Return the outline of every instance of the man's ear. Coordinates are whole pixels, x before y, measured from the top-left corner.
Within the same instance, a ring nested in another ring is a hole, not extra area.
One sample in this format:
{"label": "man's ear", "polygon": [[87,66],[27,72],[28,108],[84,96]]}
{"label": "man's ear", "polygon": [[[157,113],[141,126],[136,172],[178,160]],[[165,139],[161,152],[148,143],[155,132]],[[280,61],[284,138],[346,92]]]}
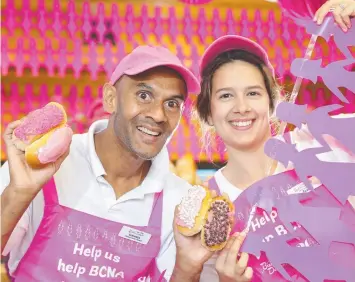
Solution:
{"label": "man's ear", "polygon": [[111,114],[116,111],[117,95],[115,86],[112,85],[108,83],[106,83],[103,88],[103,106],[105,111]]}

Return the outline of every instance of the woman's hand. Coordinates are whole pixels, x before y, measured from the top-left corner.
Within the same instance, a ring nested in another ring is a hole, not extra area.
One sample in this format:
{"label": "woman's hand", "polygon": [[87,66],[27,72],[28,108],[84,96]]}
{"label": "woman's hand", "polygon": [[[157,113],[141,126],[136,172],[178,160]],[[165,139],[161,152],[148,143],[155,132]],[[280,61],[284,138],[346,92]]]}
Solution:
{"label": "woman's hand", "polygon": [[239,251],[245,238],[246,233],[242,232],[233,235],[229,240],[225,248],[221,252],[217,259],[216,264],[216,269],[219,276],[219,282],[244,282],[251,281],[253,275],[253,271],[251,267],[247,267],[249,257],[247,253],[243,253],[239,255]]}
{"label": "woman's hand", "polygon": [[319,8],[315,14],[314,20],[318,24],[322,24],[326,15],[330,12],[332,12],[334,17],[335,22],[341,27],[345,33],[351,26],[351,22],[350,18],[355,16],[355,0],[329,0]]}

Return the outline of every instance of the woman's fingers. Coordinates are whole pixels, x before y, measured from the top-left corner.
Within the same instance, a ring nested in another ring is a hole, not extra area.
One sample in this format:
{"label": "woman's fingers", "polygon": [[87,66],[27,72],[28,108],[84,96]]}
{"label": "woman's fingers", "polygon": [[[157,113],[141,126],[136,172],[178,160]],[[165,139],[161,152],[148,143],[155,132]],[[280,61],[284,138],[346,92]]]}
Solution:
{"label": "woman's fingers", "polygon": [[229,265],[236,266],[237,256],[245,238],[245,235],[247,235],[243,232],[241,232],[236,238],[230,248],[227,255],[226,260],[226,265]]}
{"label": "woman's fingers", "polygon": [[247,253],[242,253],[239,260],[238,261],[235,268],[235,271],[238,276],[243,276],[245,271],[247,267],[249,256]]}
{"label": "woman's fingers", "polygon": [[341,14],[343,12],[344,8],[342,5],[339,5],[334,9],[333,14],[334,18],[336,22],[345,33],[347,31],[347,27],[345,22],[344,22],[342,17]]}

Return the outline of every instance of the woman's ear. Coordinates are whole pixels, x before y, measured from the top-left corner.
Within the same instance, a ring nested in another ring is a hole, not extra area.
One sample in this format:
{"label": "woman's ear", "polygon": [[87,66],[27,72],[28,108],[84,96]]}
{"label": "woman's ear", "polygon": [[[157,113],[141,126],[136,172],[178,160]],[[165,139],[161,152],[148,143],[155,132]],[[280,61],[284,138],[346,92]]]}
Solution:
{"label": "woman's ear", "polygon": [[212,119],[213,118],[209,115],[207,118],[207,124],[212,127],[214,126]]}
{"label": "woman's ear", "polygon": [[106,83],[103,88],[103,106],[105,111],[111,114],[112,113],[116,110],[117,97],[116,88],[112,85],[108,83]]}

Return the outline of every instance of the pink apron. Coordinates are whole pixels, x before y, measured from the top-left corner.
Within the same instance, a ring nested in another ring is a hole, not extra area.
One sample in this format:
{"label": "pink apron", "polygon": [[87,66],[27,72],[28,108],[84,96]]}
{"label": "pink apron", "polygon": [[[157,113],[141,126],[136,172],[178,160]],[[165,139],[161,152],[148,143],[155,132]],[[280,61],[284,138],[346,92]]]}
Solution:
{"label": "pink apron", "polygon": [[148,281],[148,277],[153,281],[165,281],[163,274],[158,271],[156,261],[161,245],[161,230],[162,214],[163,192],[155,194],[152,211],[149,221],[148,226],[133,226],[107,220],[60,205],[58,201],[58,197],[54,181],[52,178],[43,189],[45,203],[44,216],[28,250],[22,259],[14,274],[14,280],[27,282],[32,281],[56,282],[81,281]]}
{"label": "pink apron", "polygon": [[[254,269],[253,282],[282,282],[289,281],[282,276],[272,265],[269,261],[264,252],[262,252],[260,258],[250,254],[248,265]],[[243,204],[248,202],[246,193],[242,193],[234,202],[236,209],[235,213],[236,223],[232,232],[241,231],[245,228],[245,219],[249,217],[251,206],[250,204]],[[338,207],[338,204],[324,186],[322,185],[316,189],[324,196],[318,197],[308,196],[308,193],[303,194],[304,200],[308,202],[308,205],[315,207],[323,207],[325,203],[328,206]],[[260,233],[271,234],[268,230],[268,228],[273,228],[276,224],[279,227],[283,224],[277,216],[273,218],[260,214],[261,211],[256,210],[255,217],[259,220],[254,222],[255,229],[261,230],[265,229]],[[349,226],[353,225],[355,228],[355,214],[349,203],[342,208],[343,213],[343,217],[342,221],[348,222]],[[294,170],[290,170],[282,173],[288,180],[292,188],[297,184],[301,183]],[[294,281],[304,282],[308,280],[292,268],[287,265],[284,267],[290,276],[294,278]],[[209,189],[213,190],[220,194],[220,190],[214,177],[208,181]],[[304,233],[299,233],[300,237],[307,238],[304,246],[310,246],[314,244],[313,238],[308,237],[304,237]],[[279,236],[285,234],[283,232],[283,228],[279,228],[280,233]],[[265,221],[269,222],[271,224],[265,224]],[[330,282],[336,280],[325,280]],[[255,226],[257,222],[259,226]]]}

